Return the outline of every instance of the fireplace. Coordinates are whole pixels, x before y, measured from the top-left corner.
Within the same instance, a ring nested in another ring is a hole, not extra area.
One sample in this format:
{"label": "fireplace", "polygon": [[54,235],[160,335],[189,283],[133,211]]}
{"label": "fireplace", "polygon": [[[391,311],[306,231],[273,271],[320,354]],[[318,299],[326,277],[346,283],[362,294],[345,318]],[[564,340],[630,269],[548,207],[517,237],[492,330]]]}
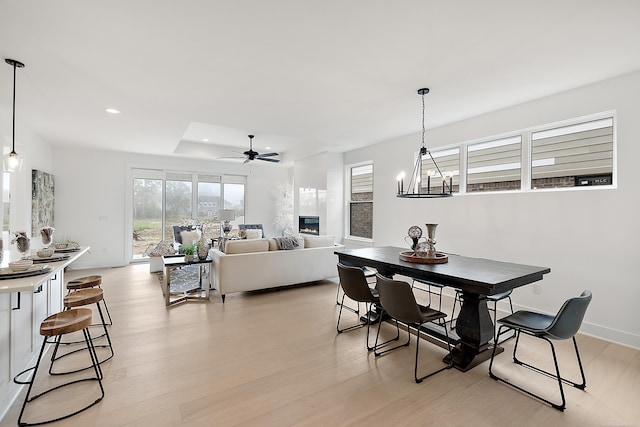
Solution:
{"label": "fireplace", "polygon": [[299,216],[299,233],[315,235],[319,235],[320,227],[319,220],[319,216]]}

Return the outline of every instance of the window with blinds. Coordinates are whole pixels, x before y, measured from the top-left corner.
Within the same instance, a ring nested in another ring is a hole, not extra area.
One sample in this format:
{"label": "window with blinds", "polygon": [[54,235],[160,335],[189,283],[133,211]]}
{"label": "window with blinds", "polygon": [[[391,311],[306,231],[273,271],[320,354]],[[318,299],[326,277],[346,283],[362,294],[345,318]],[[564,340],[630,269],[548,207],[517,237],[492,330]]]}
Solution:
{"label": "window with blinds", "polygon": [[612,116],[602,119],[594,120],[540,131],[532,132],[531,137],[532,150],[531,159],[531,189],[537,189],[596,185],[612,185],[613,161],[613,133],[614,125]]}
{"label": "window with blinds", "polygon": [[[423,156],[422,163],[421,192],[432,192],[434,193],[442,192],[443,179],[447,179],[447,184],[451,184],[454,193],[459,191],[460,169],[460,147],[438,151],[431,151],[432,160],[429,155]],[[436,168],[433,159],[437,164],[438,168]],[[445,190],[448,191],[448,186]]]}
{"label": "window with blinds", "polygon": [[522,141],[522,135],[498,139],[467,146],[467,192],[495,191],[516,190],[521,189]]}
{"label": "window with blinds", "polygon": [[349,222],[350,236],[372,239],[373,219],[373,164],[366,165],[354,166],[350,168],[350,191],[349,214]]}

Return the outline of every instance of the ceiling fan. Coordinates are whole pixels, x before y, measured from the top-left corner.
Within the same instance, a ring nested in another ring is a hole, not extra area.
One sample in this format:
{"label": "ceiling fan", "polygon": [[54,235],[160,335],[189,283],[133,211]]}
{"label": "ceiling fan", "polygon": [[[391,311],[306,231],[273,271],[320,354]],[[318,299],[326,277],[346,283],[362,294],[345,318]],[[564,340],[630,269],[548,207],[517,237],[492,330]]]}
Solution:
{"label": "ceiling fan", "polygon": [[[280,162],[280,160],[271,158],[280,154],[275,152],[261,154],[253,150],[252,142],[253,142],[254,135],[248,135],[250,142],[250,146],[249,150],[242,152],[245,159],[243,163],[247,163],[254,160],[259,160],[276,163]],[[231,157],[234,158],[241,158],[239,157]]]}

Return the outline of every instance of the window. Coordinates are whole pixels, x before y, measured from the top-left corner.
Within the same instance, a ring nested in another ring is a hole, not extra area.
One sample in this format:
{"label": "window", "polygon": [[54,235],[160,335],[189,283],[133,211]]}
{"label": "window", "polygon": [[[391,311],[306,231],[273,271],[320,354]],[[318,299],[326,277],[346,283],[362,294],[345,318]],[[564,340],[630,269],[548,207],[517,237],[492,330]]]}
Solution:
{"label": "window", "polygon": [[521,189],[522,135],[488,141],[467,146],[467,192],[492,191],[517,190]]}
{"label": "window", "polygon": [[349,236],[372,239],[373,221],[373,165],[370,164],[356,166],[350,167],[350,190],[349,213]]}
{"label": "window", "polygon": [[447,184],[451,185],[453,193],[459,191],[459,183],[460,175],[459,171],[460,157],[460,150],[458,147],[439,151],[431,151],[431,155],[437,164],[442,175],[439,173],[429,155],[423,156],[422,163],[421,192],[433,192],[437,193],[444,191],[440,187],[443,183],[443,177],[450,180]]}
{"label": "window", "polygon": [[531,188],[535,189],[599,185],[612,185],[613,163],[613,116],[534,132],[531,135],[532,146],[531,150]]}
{"label": "window", "polygon": [[173,242],[173,226],[193,222],[201,224],[205,236],[210,238],[220,236],[220,223],[218,219],[219,209],[234,209],[236,213],[236,223],[244,223],[244,210],[245,176],[209,175],[180,172],[166,172],[161,170],[143,169],[133,169],[133,202],[132,223],[133,227],[132,252],[134,260],[141,259],[146,247],[162,240]]}

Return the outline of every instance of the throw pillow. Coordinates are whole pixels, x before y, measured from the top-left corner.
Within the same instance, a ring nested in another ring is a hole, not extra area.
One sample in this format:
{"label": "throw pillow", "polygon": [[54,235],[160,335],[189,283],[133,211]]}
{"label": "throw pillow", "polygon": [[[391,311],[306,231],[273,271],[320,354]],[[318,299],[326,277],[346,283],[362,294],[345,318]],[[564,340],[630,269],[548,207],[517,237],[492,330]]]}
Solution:
{"label": "throw pillow", "polygon": [[246,235],[246,239],[258,239],[262,238],[262,230],[260,229],[246,229],[245,231]]}
{"label": "throw pillow", "polygon": [[182,244],[187,244],[185,245],[191,244],[195,241],[198,241],[200,238],[200,232],[199,230],[196,230],[192,231],[181,231],[181,234]]}

